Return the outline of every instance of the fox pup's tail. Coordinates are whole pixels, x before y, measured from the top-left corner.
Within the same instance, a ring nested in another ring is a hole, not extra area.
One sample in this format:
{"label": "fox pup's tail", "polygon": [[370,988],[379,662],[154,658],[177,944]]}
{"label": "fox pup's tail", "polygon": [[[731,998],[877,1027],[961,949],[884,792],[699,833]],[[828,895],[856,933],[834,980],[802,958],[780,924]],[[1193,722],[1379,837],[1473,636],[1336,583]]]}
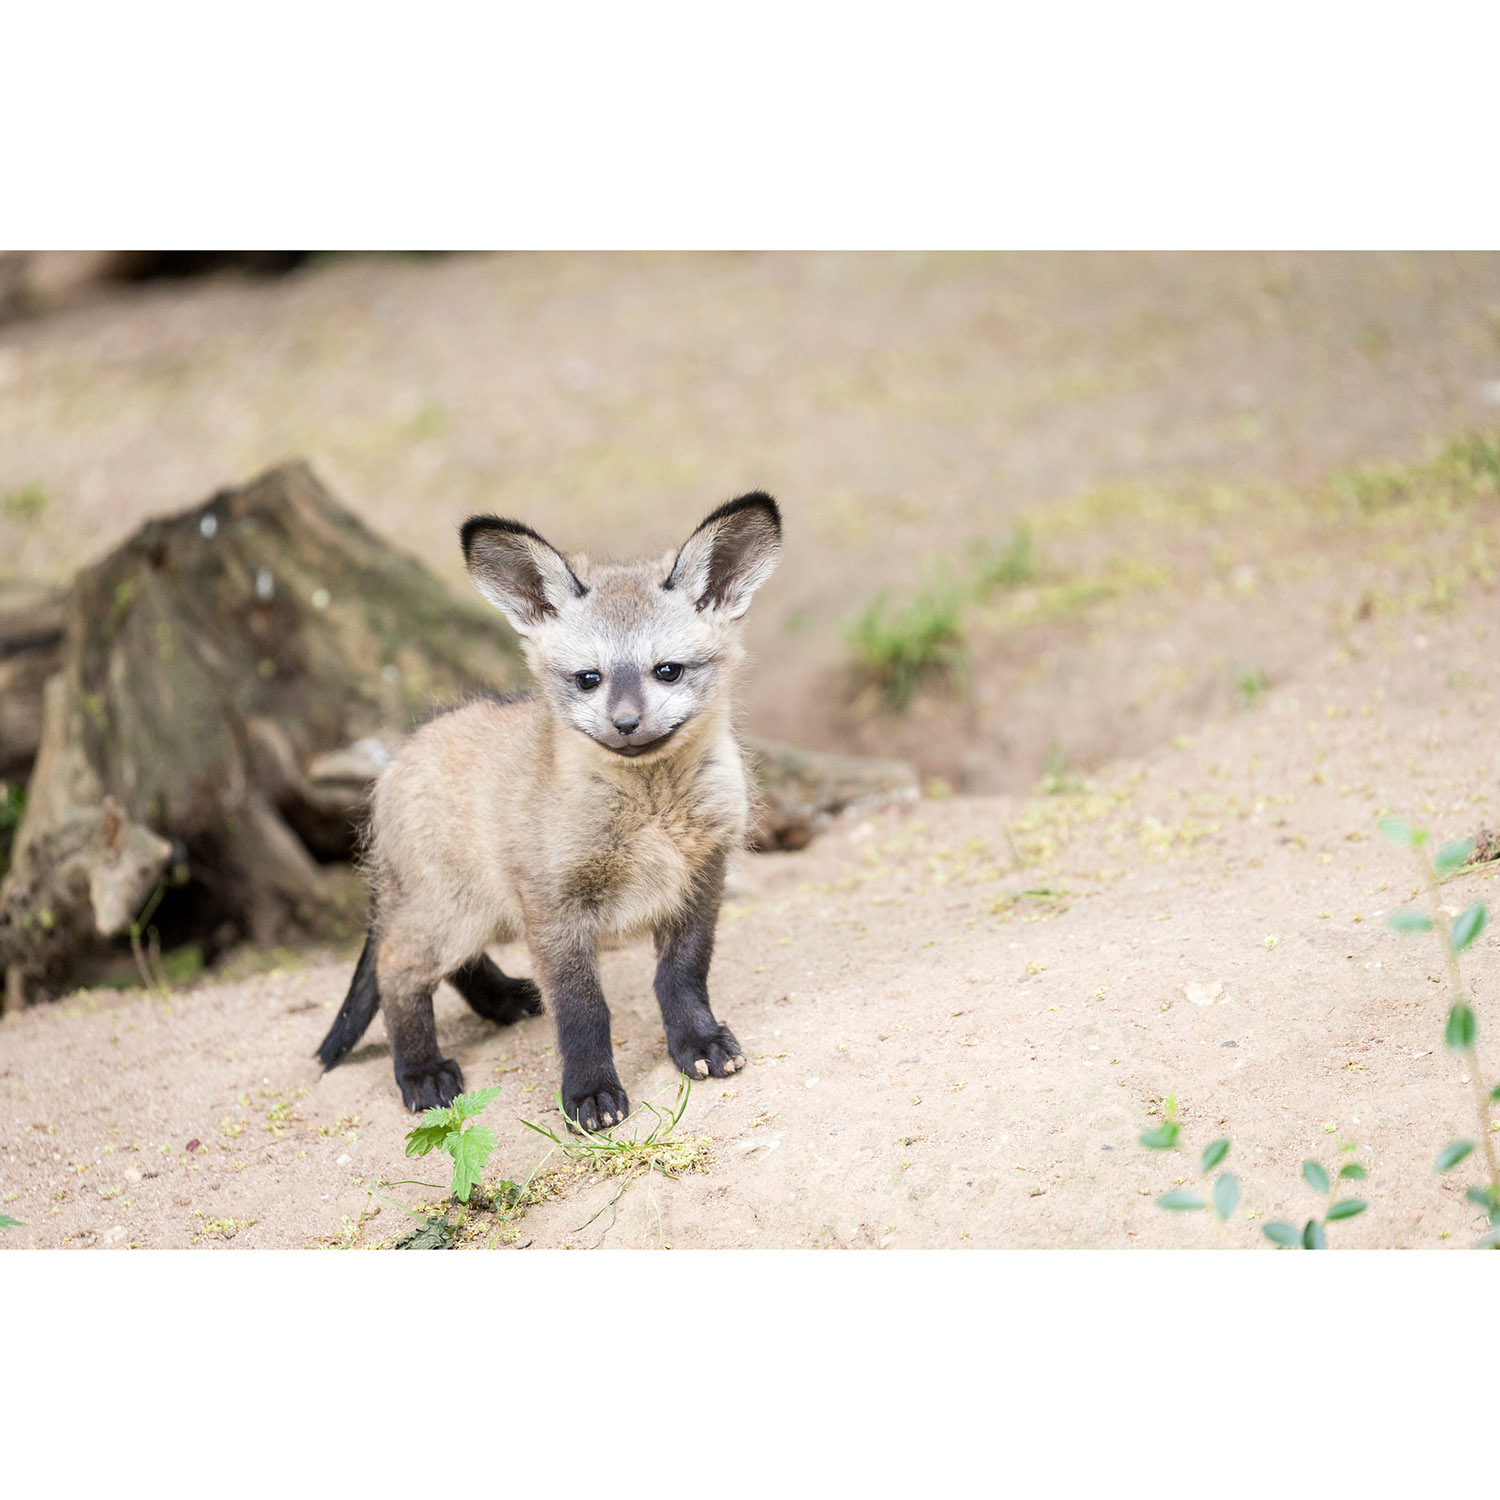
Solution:
{"label": "fox pup's tail", "polygon": [[377,975],[378,941],[372,931],[367,938],[356,967],[348,992],[332,1026],[315,1054],[325,1070],[331,1069],[345,1057],[361,1038],[373,1019],[380,1002]]}

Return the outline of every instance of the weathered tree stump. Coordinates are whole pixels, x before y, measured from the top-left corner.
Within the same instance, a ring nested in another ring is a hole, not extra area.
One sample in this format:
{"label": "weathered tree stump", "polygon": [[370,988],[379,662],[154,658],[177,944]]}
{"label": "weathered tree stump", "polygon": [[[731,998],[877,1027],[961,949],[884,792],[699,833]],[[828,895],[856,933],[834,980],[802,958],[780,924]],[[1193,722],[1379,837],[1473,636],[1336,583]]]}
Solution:
{"label": "weathered tree stump", "polygon": [[42,690],[47,679],[61,667],[65,597],[61,591],[0,585],[0,783],[21,780],[35,759],[41,736]]}
{"label": "weathered tree stump", "polygon": [[[361,900],[348,875],[368,786],[400,734],[440,705],[479,691],[512,688],[525,678],[518,643],[504,620],[482,603],[456,598],[424,566],[390,548],[335,502],[304,465],[289,465],[177,516],[151,521],[104,560],[80,573],[67,595],[0,600],[0,763],[12,777],[34,757],[25,805],[0,891],[0,952],[7,1009],[78,982],[127,935],[149,903],[164,944],[195,942],[209,956],[243,938],[262,946],[349,930]],[[864,800],[914,795],[915,777],[905,765],[748,743],[765,806],[755,837],[760,847],[801,847],[828,814]]]}
{"label": "weathered tree stump", "polygon": [[215,949],[244,936],[265,945],[327,930],[340,916],[339,892],[322,867],[351,857],[355,831],[350,807],[336,806],[304,774],[316,758],[365,738],[400,731],[442,701],[521,680],[522,665],[514,637],[490,609],[457,599],[419,563],[391,549],[332,499],[305,466],[294,464],[171,518],[151,521],[106,559],[78,575],[65,601],[60,670],[44,694],[38,752],[0,901],[0,941],[10,1001],[74,980],[90,950],[125,930],[160,881],[175,879],[156,915],[164,936],[199,938]]}

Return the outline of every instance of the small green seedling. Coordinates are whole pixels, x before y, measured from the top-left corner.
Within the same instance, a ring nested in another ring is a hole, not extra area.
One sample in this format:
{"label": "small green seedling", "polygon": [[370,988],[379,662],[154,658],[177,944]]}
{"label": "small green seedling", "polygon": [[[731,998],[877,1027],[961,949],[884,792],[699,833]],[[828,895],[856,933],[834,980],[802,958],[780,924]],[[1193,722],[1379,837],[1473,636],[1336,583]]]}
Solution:
{"label": "small green seedling", "polygon": [[494,1131],[487,1126],[466,1123],[481,1112],[499,1095],[499,1085],[457,1096],[450,1107],[424,1111],[421,1124],[409,1132],[406,1139],[406,1156],[411,1157],[424,1155],[439,1149],[450,1155],[454,1163],[450,1190],[452,1198],[466,1204],[497,1142]]}
{"label": "small green seedling", "polygon": [[[1156,1201],[1161,1208],[1176,1212],[1199,1210],[1210,1205],[1221,1222],[1226,1222],[1239,1202],[1240,1188],[1237,1175],[1223,1171],[1214,1181],[1208,1198],[1197,1192],[1185,1190],[1170,1191],[1159,1196]],[[1164,1123],[1159,1127],[1142,1133],[1139,1137],[1140,1144],[1152,1150],[1174,1150],[1180,1142],[1180,1126],[1176,1119],[1177,1101],[1173,1095],[1165,1100]],[[1200,1155],[1199,1172],[1205,1179],[1227,1159],[1232,1143],[1227,1137],[1210,1142]]]}
{"label": "small green seedling", "polygon": [[1269,690],[1269,680],[1263,669],[1257,667],[1240,672],[1235,681],[1235,691],[1245,708],[1254,709],[1261,704]]}
{"label": "small green seedling", "polygon": [[962,677],[965,665],[965,603],[963,594],[950,572],[940,571],[933,582],[903,607],[890,608],[886,594],[881,594],[847,628],[846,637],[867,676],[875,683],[888,705],[900,713],[908,708],[919,683],[926,677],[944,674]]}
{"label": "small green seedling", "polygon": [[[1500,1100],[1500,1083],[1484,1086],[1477,1047],[1478,1019],[1463,990],[1458,957],[1480,936],[1487,924],[1487,909],[1483,903],[1472,903],[1448,924],[1438,902],[1440,881],[1459,872],[1475,855],[1475,842],[1471,837],[1442,843],[1434,857],[1427,854],[1431,841],[1428,830],[1414,826],[1397,817],[1385,817],[1377,825],[1384,838],[1413,852],[1422,870],[1428,899],[1427,910],[1411,906],[1394,912],[1387,925],[1401,933],[1434,931],[1438,936],[1448,973],[1450,1004],[1444,1030],[1446,1048],[1466,1055],[1479,1118],[1478,1143],[1489,1182],[1468,1188],[1465,1196],[1485,1213],[1490,1227],[1477,1243],[1480,1248],[1500,1248],[1500,1164],[1491,1137],[1489,1106]],[[1465,1161],[1476,1149],[1475,1140],[1463,1139],[1449,1143],[1437,1157],[1435,1171],[1445,1174]]]}
{"label": "small green seedling", "polygon": [[[1317,1160],[1308,1159],[1303,1162],[1302,1175],[1308,1185],[1327,1200],[1322,1215],[1308,1218],[1301,1230],[1287,1221],[1272,1221],[1262,1226],[1263,1235],[1279,1247],[1318,1250],[1327,1249],[1326,1224],[1352,1218],[1364,1213],[1368,1205],[1362,1198],[1337,1198],[1342,1182],[1365,1180],[1367,1175],[1366,1169],[1358,1162],[1348,1161],[1332,1174]],[[1342,1147],[1347,1154],[1357,1149],[1353,1142]]]}
{"label": "small green seedling", "polygon": [[19,1227],[24,1227],[24,1222],[16,1219],[6,1214],[0,1213],[0,1229],[5,1229]]}
{"label": "small green seedling", "polygon": [[[1301,1231],[1289,1223],[1277,1221],[1263,1225],[1263,1234],[1278,1246],[1326,1249],[1325,1224],[1352,1218],[1364,1212],[1368,1204],[1360,1198],[1336,1199],[1341,1182],[1365,1179],[1366,1168],[1350,1160],[1333,1176],[1319,1163],[1309,1159],[1302,1164],[1304,1181],[1329,1199],[1323,1215],[1308,1219]],[[1193,1211],[1211,1206],[1221,1222],[1228,1222],[1240,1200],[1240,1183],[1234,1173],[1220,1171],[1208,1196],[1194,1190],[1173,1190],[1159,1196],[1155,1202],[1164,1209],[1176,1212]],[[1173,1150],[1181,1143],[1175,1096],[1166,1098],[1163,1124],[1139,1135],[1140,1144],[1152,1150]],[[1232,1146],[1230,1138],[1215,1139],[1200,1153],[1199,1175],[1206,1179],[1225,1162]],[[1351,1142],[1341,1149],[1351,1154],[1357,1147]]]}

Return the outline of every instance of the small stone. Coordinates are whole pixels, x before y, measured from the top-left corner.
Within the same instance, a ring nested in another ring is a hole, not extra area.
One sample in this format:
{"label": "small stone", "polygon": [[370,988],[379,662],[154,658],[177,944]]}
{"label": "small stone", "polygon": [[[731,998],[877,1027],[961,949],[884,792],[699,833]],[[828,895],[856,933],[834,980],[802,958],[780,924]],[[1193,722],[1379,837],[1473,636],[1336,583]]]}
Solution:
{"label": "small stone", "polygon": [[336,1160],[336,1164],[342,1166],[352,1163],[352,1158],[347,1152],[340,1155]]}

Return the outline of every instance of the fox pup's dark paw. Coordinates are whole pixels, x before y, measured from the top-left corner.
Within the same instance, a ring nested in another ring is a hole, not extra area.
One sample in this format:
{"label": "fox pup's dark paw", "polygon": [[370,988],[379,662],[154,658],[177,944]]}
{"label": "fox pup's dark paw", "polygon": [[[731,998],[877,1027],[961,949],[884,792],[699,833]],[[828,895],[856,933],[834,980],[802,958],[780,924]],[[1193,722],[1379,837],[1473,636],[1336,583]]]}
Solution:
{"label": "fox pup's dark paw", "polygon": [[487,956],[482,956],[450,974],[450,981],[477,1014],[497,1024],[509,1024],[542,1013],[541,991],[533,980],[505,975]]}
{"label": "fox pup's dark paw", "polygon": [[406,1107],[413,1112],[446,1107],[463,1091],[463,1077],[458,1064],[451,1060],[441,1058],[435,1066],[415,1066],[396,1070],[396,1076]]}
{"label": "fox pup's dark paw", "polygon": [[628,1098],[616,1079],[613,1084],[598,1088],[589,1093],[570,1093],[565,1085],[562,1096],[564,1112],[570,1130],[578,1134],[578,1127],[590,1132],[606,1130],[622,1123],[629,1112]]}
{"label": "fox pup's dark paw", "polygon": [[669,1051],[676,1066],[692,1080],[712,1077],[726,1077],[746,1066],[743,1050],[731,1031],[726,1026],[719,1026],[706,1034],[669,1039]]}
{"label": "fox pup's dark paw", "polygon": [[498,982],[492,982],[477,995],[465,996],[476,1013],[497,1024],[504,1025],[541,1014],[543,1008],[540,990],[533,980],[507,977]]}

